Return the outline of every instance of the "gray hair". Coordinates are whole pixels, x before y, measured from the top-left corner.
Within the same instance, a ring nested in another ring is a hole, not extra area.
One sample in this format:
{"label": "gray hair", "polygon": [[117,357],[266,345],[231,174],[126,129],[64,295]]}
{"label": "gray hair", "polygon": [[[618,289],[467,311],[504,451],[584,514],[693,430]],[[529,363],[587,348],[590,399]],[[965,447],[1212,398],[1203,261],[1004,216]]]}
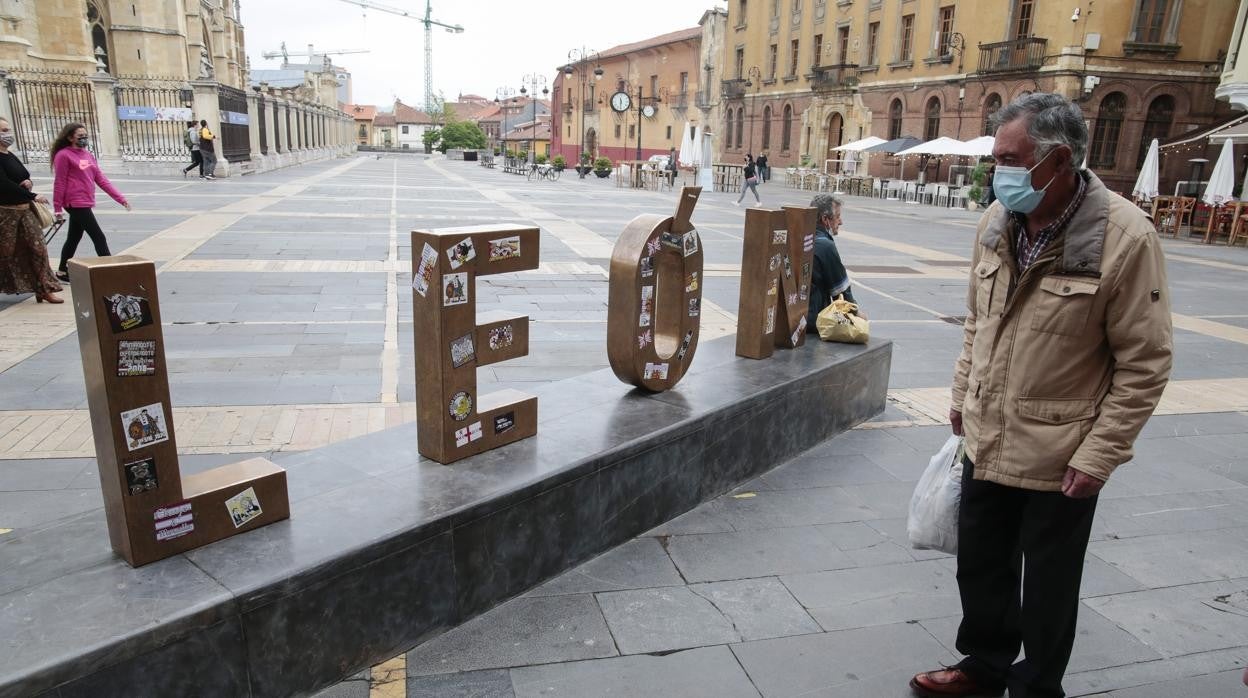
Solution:
{"label": "gray hair", "polygon": [[1050,93],[1031,93],[1020,96],[994,113],[990,118],[990,126],[995,134],[998,128],[1019,118],[1026,118],[1028,135],[1035,145],[1036,160],[1043,158],[1056,146],[1065,145],[1070,148],[1072,163],[1075,169],[1081,169],[1088,147],[1088,132],[1080,107],[1061,95]]}
{"label": "gray hair", "polygon": [[841,199],[833,194],[829,193],[819,193],[814,196],[811,202],[810,206],[817,209],[817,219],[827,215],[834,215],[836,211],[841,209],[843,203]]}

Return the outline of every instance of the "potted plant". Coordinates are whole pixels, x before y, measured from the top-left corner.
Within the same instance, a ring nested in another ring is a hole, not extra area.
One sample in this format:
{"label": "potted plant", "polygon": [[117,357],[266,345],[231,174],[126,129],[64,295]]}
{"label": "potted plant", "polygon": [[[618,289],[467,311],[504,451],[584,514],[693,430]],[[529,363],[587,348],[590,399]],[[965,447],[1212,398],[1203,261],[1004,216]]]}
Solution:
{"label": "potted plant", "polygon": [[566,162],[565,158],[561,155],[557,155],[553,158],[552,163],[556,171],[563,171],[566,167]]}
{"label": "potted plant", "polygon": [[984,193],[983,186],[986,176],[987,166],[983,163],[978,163],[972,171],[972,184],[967,193],[967,209],[974,212],[979,206]]}
{"label": "potted plant", "polygon": [[604,157],[599,157],[594,162],[593,170],[596,176],[600,178],[606,178],[610,175],[612,164],[608,158]]}
{"label": "potted plant", "polygon": [[811,164],[811,157],[807,154],[802,154],[800,160],[800,167],[804,168],[808,168]]}
{"label": "potted plant", "polygon": [[538,153],[535,157],[536,164],[545,164],[548,159],[547,155]]}
{"label": "potted plant", "polygon": [[576,168],[578,175],[583,178],[593,169],[591,165],[591,155],[587,152],[583,152],[580,156],[579,163]]}

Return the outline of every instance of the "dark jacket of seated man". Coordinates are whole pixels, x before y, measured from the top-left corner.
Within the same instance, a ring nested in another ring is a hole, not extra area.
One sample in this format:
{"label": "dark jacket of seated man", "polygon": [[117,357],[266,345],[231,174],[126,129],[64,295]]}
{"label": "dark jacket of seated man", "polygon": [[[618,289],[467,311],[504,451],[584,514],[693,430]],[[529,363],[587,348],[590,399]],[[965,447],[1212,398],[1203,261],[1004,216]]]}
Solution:
{"label": "dark jacket of seated man", "polygon": [[817,226],[815,234],[807,326],[807,332],[816,333],[816,320],[819,312],[828,306],[839,295],[843,294],[846,301],[855,302],[851,289],[848,275],[833,237],[838,232],[841,219],[841,201],[831,194],[821,193],[814,197],[810,205],[817,209]]}

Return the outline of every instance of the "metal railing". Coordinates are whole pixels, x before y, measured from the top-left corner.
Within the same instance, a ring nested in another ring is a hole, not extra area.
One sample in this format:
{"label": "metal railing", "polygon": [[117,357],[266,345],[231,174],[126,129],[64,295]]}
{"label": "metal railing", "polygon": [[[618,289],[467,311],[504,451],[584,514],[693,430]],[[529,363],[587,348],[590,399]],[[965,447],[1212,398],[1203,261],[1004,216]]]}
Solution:
{"label": "metal railing", "polygon": [[185,135],[188,129],[187,123],[191,118],[192,91],[175,78],[152,79],[135,76],[119,78],[115,91],[119,115],[119,148],[122,159],[133,161],[179,162],[190,157],[185,144]]}
{"label": "metal railing", "polygon": [[1042,66],[1046,55],[1047,39],[1035,37],[1025,37],[1007,41],[988,44],[979,44],[980,53],[977,72],[984,73],[1035,70]]}
{"label": "metal railing", "polygon": [[812,70],[814,76],[811,82],[811,90],[826,91],[840,89],[847,89],[858,85],[859,81],[858,70],[859,66],[855,64],[836,64],[823,66],[814,66]]}
{"label": "metal railing", "polygon": [[263,93],[257,93],[257,111],[259,143],[261,154],[267,155],[269,151],[268,140],[266,112],[267,104]]}
{"label": "metal railing", "polygon": [[688,106],[688,92],[681,92],[668,96],[668,103],[671,109],[686,109]]}
{"label": "metal railing", "polygon": [[224,85],[218,85],[218,106],[221,112],[219,148],[219,156],[230,162],[250,161],[249,122],[248,107],[245,93],[241,90]]}
{"label": "metal railing", "polygon": [[745,95],[748,81],[743,78],[737,78],[735,79],[725,80],[721,81],[723,99],[731,99],[741,98]]}
{"label": "metal railing", "polygon": [[[66,124],[76,122],[84,124],[92,134],[98,131],[94,97],[90,83],[83,75],[65,71],[21,69],[10,71],[5,82],[13,114],[16,146],[26,163],[48,163],[51,144]],[[91,139],[89,148],[94,154],[96,140]]]}

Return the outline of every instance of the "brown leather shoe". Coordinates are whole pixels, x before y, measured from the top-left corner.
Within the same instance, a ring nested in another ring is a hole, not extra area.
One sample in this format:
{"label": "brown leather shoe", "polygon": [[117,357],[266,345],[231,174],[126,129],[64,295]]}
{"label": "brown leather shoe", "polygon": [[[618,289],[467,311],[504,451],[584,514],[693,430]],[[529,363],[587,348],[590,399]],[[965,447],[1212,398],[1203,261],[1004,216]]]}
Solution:
{"label": "brown leather shoe", "polygon": [[917,695],[932,698],[983,696],[1001,696],[1003,691],[985,689],[967,673],[957,668],[946,668],[939,670],[920,673],[911,678],[910,686]]}

